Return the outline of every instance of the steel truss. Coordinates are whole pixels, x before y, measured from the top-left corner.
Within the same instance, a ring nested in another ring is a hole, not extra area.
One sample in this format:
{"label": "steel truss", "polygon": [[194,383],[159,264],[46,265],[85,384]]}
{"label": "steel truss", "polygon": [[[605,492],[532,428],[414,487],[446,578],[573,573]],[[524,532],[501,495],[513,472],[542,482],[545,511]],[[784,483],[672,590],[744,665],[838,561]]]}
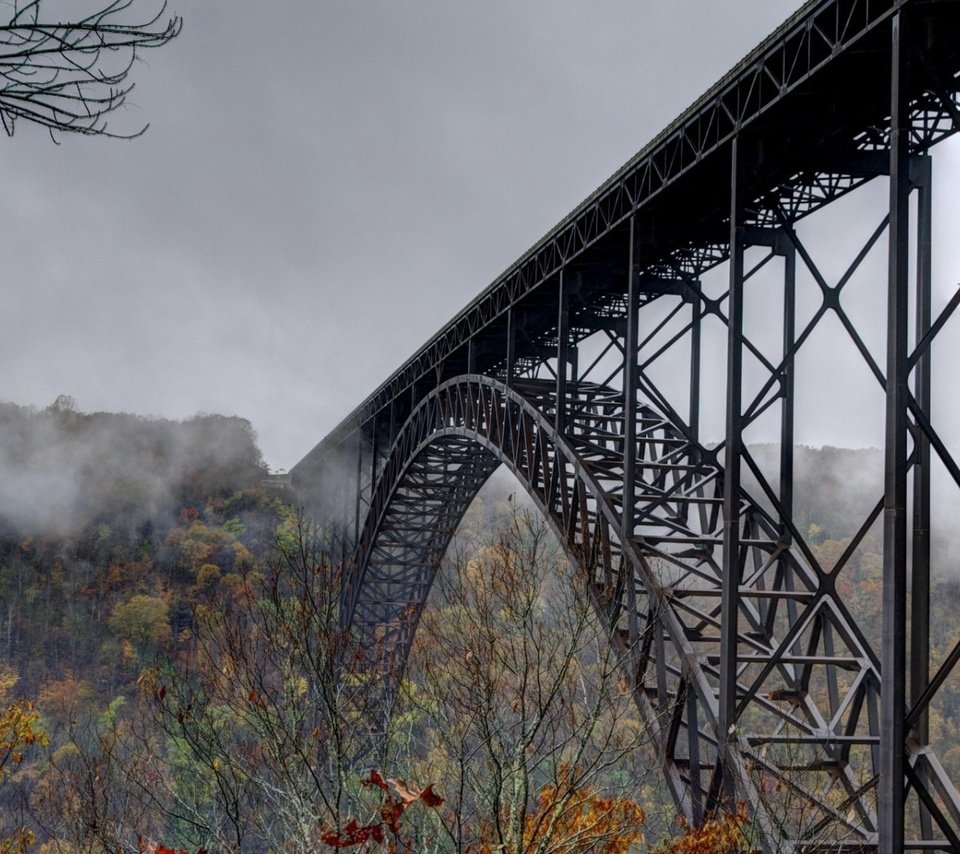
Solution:
{"label": "steel truss", "polygon": [[[533,497],[589,580],[589,592],[631,665],[630,679],[640,711],[657,742],[665,779],[690,821],[745,799],[767,850],[828,851],[960,850],[960,796],[930,743],[929,712],[960,658],[960,642],[933,668],[930,656],[930,549],[931,469],[937,465],[960,490],[960,472],[931,414],[932,346],[960,303],[960,292],[933,310],[931,269],[932,146],[960,129],[960,3],[937,0],[815,0],[788,22],[439,333],[294,469],[292,477],[303,494],[336,471],[351,507],[338,518],[357,546],[342,611],[372,666],[398,678],[437,566],[466,508],[495,467],[506,463]],[[834,565],[822,565],[796,520],[794,487],[795,363],[827,320],[836,321],[883,395],[886,420],[885,487]],[[889,205],[839,277],[824,275],[795,227],[799,220],[875,179],[889,186]],[[883,528],[883,626],[873,638],[837,592],[845,570],[876,524]],[[887,342],[885,363],[873,353],[843,298],[868,255],[887,248]],[[724,329],[727,343],[723,442],[711,448],[700,440],[704,395],[702,339],[707,323]],[[753,278],[778,274],[780,342],[777,356],[744,332],[744,310],[753,297]],[[761,419],[774,419],[779,431],[779,460],[772,477],[742,438]],[[797,274],[813,279],[821,302],[807,321],[798,320]],[[725,263],[728,283],[722,294],[703,286],[706,273]]]}

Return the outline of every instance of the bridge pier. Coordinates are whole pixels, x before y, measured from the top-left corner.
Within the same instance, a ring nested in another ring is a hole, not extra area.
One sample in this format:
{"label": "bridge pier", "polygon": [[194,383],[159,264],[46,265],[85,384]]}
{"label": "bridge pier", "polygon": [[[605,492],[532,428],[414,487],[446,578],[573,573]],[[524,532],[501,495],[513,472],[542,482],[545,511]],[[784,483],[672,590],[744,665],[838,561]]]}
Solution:
{"label": "bridge pier", "polygon": [[[622,412],[623,498],[621,514],[620,540],[624,545],[633,537],[636,511],[634,500],[637,459],[637,413],[639,306],[638,258],[636,218],[630,216],[628,232],[626,304],[626,323],[623,352]],[[636,584],[632,578],[632,568],[624,554],[620,571],[626,575],[626,606],[628,618],[629,646],[634,663],[631,668],[632,688],[636,693],[643,687],[638,683],[642,678],[640,660],[640,633]]]}
{"label": "bridge pier", "polygon": [[737,135],[731,145],[730,213],[730,249],[729,272],[725,442],[724,446],[722,579],[719,708],[720,753],[718,759],[718,772],[723,775],[721,787],[711,786],[711,793],[718,788],[723,792],[722,802],[710,803],[710,809],[719,806],[731,809],[737,798],[738,769],[734,768],[728,757],[728,747],[737,737],[737,669],[740,607],[739,592],[741,577],[740,525],[742,430],[743,320],[745,232],[743,188],[745,155],[743,138]]}
{"label": "bridge pier", "polygon": [[[910,704],[915,705],[929,686],[930,654],[930,603],[931,451],[929,439],[921,428],[912,431],[914,446],[913,478],[912,489],[913,509],[910,641]],[[928,155],[912,161],[917,200],[917,255],[915,321],[915,342],[923,341],[931,329],[932,195],[932,161]],[[931,414],[931,366],[929,353],[924,352],[918,357],[914,371],[913,395],[920,410],[928,420]],[[929,711],[925,707],[919,715],[913,727],[919,744],[929,744]],[[923,835],[930,838],[934,833],[930,810],[921,802],[920,807],[920,822]],[[916,770],[924,787],[930,780],[924,766]]]}
{"label": "bridge pier", "polygon": [[909,247],[909,135],[911,128],[908,99],[908,75],[910,39],[907,14],[899,11],[892,20],[891,70],[890,181],[887,334],[885,464],[883,555],[881,710],[879,804],[879,837],[881,854],[898,854],[903,851],[904,815],[906,678],[907,534],[907,446]]}

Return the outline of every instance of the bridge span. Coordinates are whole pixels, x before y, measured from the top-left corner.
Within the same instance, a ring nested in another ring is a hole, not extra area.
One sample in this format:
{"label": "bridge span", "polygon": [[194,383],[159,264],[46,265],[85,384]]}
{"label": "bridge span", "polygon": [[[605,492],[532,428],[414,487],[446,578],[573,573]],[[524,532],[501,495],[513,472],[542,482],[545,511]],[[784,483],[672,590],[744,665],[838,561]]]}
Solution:
{"label": "bridge span", "polygon": [[[960,798],[930,726],[930,710],[955,681],[960,645],[931,657],[930,590],[941,568],[931,566],[934,481],[960,491],[960,470],[932,403],[936,347],[951,333],[960,291],[946,294],[932,274],[935,148],[960,129],[960,4],[954,0],[814,0],[808,3],[506,271],[367,398],[290,472],[297,491],[335,496],[320,511],[347,531],[356,562],[344,595],[344,613],[355,634],[401,669],[437,565],[465,509],[494,468],[508,466],[544,512],[585,574],[585,585],[628,659],[636,703],[657,744],[663,775],[681,809],[694,822],[734,799],[745,800],[770,851],[960,851]],[[842,357],[823,356],[833,338],[844,341],[843,360],[855,363],[885,438],[882,484],[853,538],[831,565],[819,557],[796,507],[794,449],[806,411],[800,383],[835,379]],[[882,545],[882,618],[877,632],[839,595],[853,556],[871,536]],[[804,226],[859,192],[881,200],[854,222],[834,217],[828,234]],[[777,464],[765,465],[753,451],[751,435],[775,438]],[[879,332],[859,306],[883,318]],[[835,271],[839,244],[848,255]],[[785,796],[803,809],[782,809]]]}

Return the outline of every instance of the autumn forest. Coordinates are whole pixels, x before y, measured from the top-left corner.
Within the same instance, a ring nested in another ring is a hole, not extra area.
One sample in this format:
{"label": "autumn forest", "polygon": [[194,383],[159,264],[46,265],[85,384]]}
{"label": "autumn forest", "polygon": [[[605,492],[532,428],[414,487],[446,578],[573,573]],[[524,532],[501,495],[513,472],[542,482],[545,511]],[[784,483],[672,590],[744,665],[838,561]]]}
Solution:
{"label": "autumn forest", "polygon": [[[329,558],[328,535],[303,513],[292,496],[270,484],[248,421],[205,415],[182,422],[79,411],[69,398],[62,398],[44,411],[0,404],[0,852],[328,851],[642,852],[749,850],[750,818],[735,809],[694,829],[679,822],[654,769],[657,765],[622,679],[620,663],[553,535],[506,479],[495,477],[471,508],[433,588],[389,722],[377,705],[378,686],[351,664],[339,618],[340,563]],[[798,449],[798,514],[824,563],[841,554],[877,484],[851,473],[875,470],[876,452]],[[879,628],[879,543],[875,531],[854,556],[841,593],[869,630]],[[960,770],[958,695],[947,690],[931,718],[932,739],[955,774]],[[934,608],[945,614],[960,599],[960,582],[942,576]],[[935,651],[953,645],[958,628],[935,616]]]}

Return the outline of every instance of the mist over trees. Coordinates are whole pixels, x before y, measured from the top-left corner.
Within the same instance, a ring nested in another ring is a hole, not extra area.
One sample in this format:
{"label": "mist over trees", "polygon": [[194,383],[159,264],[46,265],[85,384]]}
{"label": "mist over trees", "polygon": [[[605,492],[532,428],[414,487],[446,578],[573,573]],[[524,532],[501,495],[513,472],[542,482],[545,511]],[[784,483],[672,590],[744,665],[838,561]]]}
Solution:
{"label": "mist over trees", "polygon": [[[368,720],[380,691],[354,663],[338,611],[342,567],[326,555],[324,533],[270,486],[250,423],[238,418],[199,416],[179,422],[120,414],[81,412],[69,398],[62,398],[43,410],[0,404],[0,761],[0,839],[9,851],[65,852],[190,850],[227,851],[387,850],[501,852],[725,851],[749,846],[749,818],[735,813],[696,828],[682,828],[666,800],[616,656],[556,539],[499,474],[469,510],[430,595],[385,745],[371,758]],[[850,507],[872,492],[868,476],[851,499],[855,472],[869,469],[870,452],[798,450],[798,506],[810,507],[809,542],[827,566],[849,543]],[[837,582],[867,631],[879,620],[879,555],[868,537]],[[947,690],[931,714],[931,732],[946,765],[960,771],[959,694]],[[935,603],[934,659],[955,643],[957,588],[942,583]]]}
{"label": "mist over trees", "polygon": [[78,412],[72,400],[63,396],[43,411],[0,402],[0,532],[28,534],[69,534],[80,528],[108,520],[132,537],[140,527],[215,494],[228,494],[266,475],[251,424],[243,419],[215,415],[197,416],[182,422],[126,414]]}

